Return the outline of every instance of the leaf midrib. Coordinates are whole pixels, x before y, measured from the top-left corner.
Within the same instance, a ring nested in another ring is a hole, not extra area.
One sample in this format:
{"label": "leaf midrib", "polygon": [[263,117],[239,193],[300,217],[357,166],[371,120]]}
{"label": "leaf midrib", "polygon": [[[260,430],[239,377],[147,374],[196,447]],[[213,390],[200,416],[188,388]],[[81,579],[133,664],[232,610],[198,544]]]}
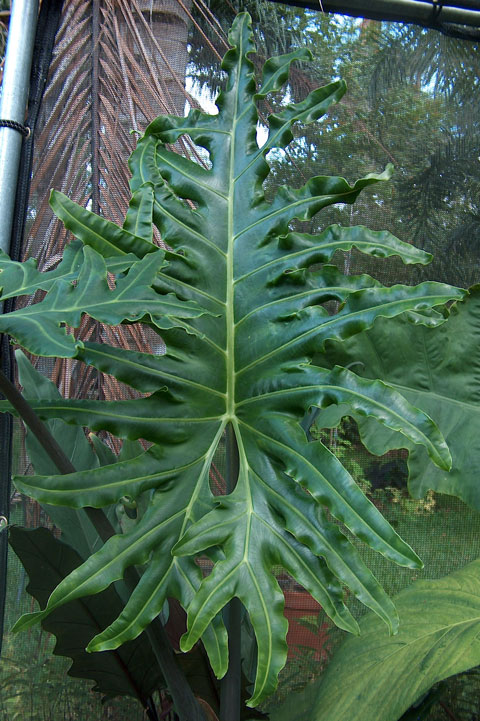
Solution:
{"label": "leaf midrib", "polygon": [[435,391],[419,389],[413,386],[406,386],[392,381],[388,381],[388,384],[402,392],[406,392],[418,394],[427,397],[432,397],[436,399],[441,403],[446,402],[456,405],[468,410],[468,413],[475,412],[480,412],[480,408],[479,405],[471,402],[458,400],[448,395],[441,395]]}
{"label": "leaf midrib", "polygon": [[[195,237],[217,253],[223,257],[225,257],[225,253],[220,249],[218,245],[213,242],[202,233],[191,226],[188,225],[169,211],[155,199],[153,204],[156,206],[159,213],[170,220],[174,225],[178,225],[184,231],[186,239],[190,235]],[[190,210],[193,214],[196,211]]]}
{"label": "leaf midrib", "polygon": [[313,252],[319,252],[325,249],[334,248],[343,252],[347,252],[353,248],[360,250],[365,246],[366,247],[373,245],[390,251],[390,255],[397,255],[403,259],[403,257],[410,257],[417,262],[419,261],[414,254],[407,256],[404,250],[401,256],[399,250],[398,253],[392,253],[389,245],[378,242],[366,241],[358,241],[354,242],[337,240],[327,243],[320,243],[316,245],[312,243],[311,247],[302,249],[291,253],[286,253],[279,257],[262,265],[257,267],[237,278],[235,282],[237,284],[257,273],[261,272],[270,267],[274,267],[277,264],[283,264],[287,260],[296,259],[305,255],[309,255]]}
{"label": "leaf midrib", "polygon": [[[225,393],[199,383],[181,376],[177,376],[172,373],[167,372],[160,369],[155,369],[133,361],[127,358],[122,357],[121,361],[122,365],[132,366],[132,369],[139,368],[143,374],[145,371],[148,375],[159,376],[160,379],[167,378],[182,385],[187,385],[220,397],[225,398]],[[91,354],[106,358],[107,360],[111,360],[109,354],[96,349],[87,347],[86,351]],[[168,350],[165,356],[168,357]]]}
{"label": "leaf midrib", "polygon": [[[234,275],[234,255],[235,247],[234,232],[235,190],[235,177],[236,131],[238,120],[239,85],[241,76],[242,66],[241,61],[238,65],[238,75],[236,84],[234,112],[230,132],[230,148],[228,176],[227,228],[226,285],[226,307],[225,311],[226,331],[226,412],[231,422],[235,412],[235,383],[236,379],[235,364],[235,298]],[[238,51],[241,58],[243,58],[243,36],[241,33]]]}
{"label": "leaf midrib", "polygon": [[[144,315],[152,315],[152,309],[145,311],[145,298],[138,298],[123,300],[121,296],[131,288],[127,287],[122,289],[117,292],[111,291],[112,297],[107,300],[98,302],[92,301],[90,309],[83,301],[83,296],[86,291],[71,303],[61,306],[57,304],[46,308],[43,307],[43,303],[37,303],[27,308],[22,308],[6,315],[29,319],[38,315],[45,317],[45,314],[55,314],[81,311],[82,315],[87,313],[93,317],[99,313],[94,310],[100,308],[108,308],[112,306],[120,306],[127,303],[134,308],[136,304],[141,304],[144,311]],[[173,309],[179,308],[182,312],[183,304],[171,293],[166,295],[148,299],[150,306],[153,305],[167,306]],[[66,279],[60,278],[56,282],[62,283]]]}
{"label": "leaf midrib", "polygon": [[[65,204],[62,204],[62,213],[70,218],[70,224],[78,224],[86,231],[87,235],[92,235],[99,239],[101,245],[104,244],[110,247],[115,251],[114,255],[127,255],[127,252],[120,249],[113,243],[108,240],[105,236],[92,229],[92,227],[87,225],[78,217],[72,214],[69,209]],[[110,221],[102,219],[104,223],[109,224],[126,235],[133,239],[144,240],[143,238],[139,238],[133,234],[126,230],[117,226]],[[67,221],[62,219],[63,224],[68,228]],[[153,244],[152,245],[153,249],[158,250]],[[78,237],[77,232],[74,237]]]}
{"label": "leaf midrib", "polygon": [[[183,518],[178,536],[178,538],[182,538],[186,529],[188,522],[191,520],[193,507],[203,488],[205,477],[209,470],[211,461],[215,452],[219,439],[223,432],[223,424],[217,433],[203,459],[203,467],[199,475],[192,494],[188,503],[183,510]],[[145,600],[140,611],[138,611],[135,617],[130,620],[129,624],[116,634],[115,638],[124,636],[126,629],[133,626],[142,612],[149,604],[151,600],[156,594],[166,578],[172,573],[173,566],[178,571],[181,567],[181,561],[178,557],[172,556],[170,564],[161,578],[156,582],[154,591]],[[196,590],[188,576],[184,574],[182,569],[182,574],[192,589]],[[180,516],[177,513],[175,517]],[[107,640],[111,641],[112,637]]]}
{"label": "leaf midrib", "polygon": [[[122,412],[115,413],[104,410],[96,410],[90,407],[84,408],[76,406],[75,413],[79,415],[86,414],[95,417],[97,416],[114,420],[118,418],[124,419],[131,422],[133,427],[144,422],[158,424],[173,423],[198,423],[216,421],[222,420],[218,414],[213,416],[205,417],[173,417],[161,416],[163,417],[143,415],[142,416],[134,415],[128,415]],[[47,410],[56,412],[61,411],[68,414],[71,409],[69,406],[55,405],[42,406],[37,403],[34,406],[37,411]],[[92,401],[99,404],[100,408],[104,405],[105,401]],[[133,399],[132,403],[139,402],[143,399]],[[116,401],[109,401],[113,405],[117,405]],[[57,418],[64,418],[60,412]],[[130,401],[125,401],[125,403],[130,403]],[[75,425],[81,425],[76,422]],[[147,395],[146,399],[150,398]],[[122,401],[117,402],[122,404]]]}
{"label": "leaf midrib", "polygon": [[[367,668],[369,670],[373,669],[390,659],[398,653],[402,653],[409,649],[414,645],[423,642],[430,637],[432,637],[439,633],[443,634],[441,635],[442,640],[450,631],[457,627],[466,626],[476,623],[480,623],[480,613],[478,616],[474,616],[471,618],[446,625],[437,628],[419,636],[412,640],[402,642],[401,638],[397,637],[398,644],[393,648],[391,653],[375,662]],[[477,602],[478,602],[478,596],[472,594]],[[400,616],[400,630],[402,627],[402,619]],[[378,632],[375,630],[374,635],[376,636]],[[355,639],[353,643],[357,642]]]}
{"label": "leaf midrib", "polygon": [[[159,529],[169,525],[182,515],[184,508],[176,513],[170,516],[159,524],[155,525],[146,532],[140,535],[130,544],[116,554],[114,558],[104,564],[97,570],[89,575],[80,585],[76,585],[74,589],[52,604],[48,611],[50,612],[60,604],[66,604],[72,594],[78,594],[79,589],[90,583],[99,576],[103,575],[108,568],[119,561],[123,572],[127,565],[134,565],[127,560],[125,561],[119,560],[127,556],[134,555],[134,550],[138,545],[143,546],[146,538],[159,532]],[[123,574],[111,580],[118,580],[123,577]],[[117,535],[112,538],[118,539],[123,537]],[[104,550],[104,546],[99,553]],[[53,593],[60,587],[58,586]]]}
{"label": "leaf midrib", "polygon": [[[130,478],[124,480],[106,484],[104,483],[101,487],[97,484],[89,487],[82,487],[76,491],[77,495],[81,496],[82,494],[94,491],[101,491],[105,489],[120,488],[132,483],[133,480],[140,483],[155,478],[160,478],[171,475],[173,471],[178,474],[193,467],[203,460],[207,456],[207,452],[187,464],[168,469],[164,471],[160,471],[145,475],[137,476],[134,479]],[[56,487],[45,489],[49,495],[67,494],[72,495],[74,491],[70,488],[64,489]],[[26,476],[24,477],[16,477],[21,483],[22,487],[26,487],[34,489],[39,487],[30,484],[32,483],[25,482],[25,478],[35,478],[35,476]],[[47,499],[46,502],[52,502]]]}
{"label": "leaf midrib", "polygon": [[282,207],[267,213],[260,218],[241,230],[235,237],[236,241],[245,233],[260,225],[276,216],[287,215],[287,213],[290,217],[298,217],[291,215],[293,209],[305,205],[310,206],[314,200],[333,198],[335,204],[349,201],[342,201],[342,199],[353,194],[358,194],[358,189],[350,188],[349,190],[341,193],[327,193],[320,195],[312,195],[305,198],[302,198],[291,203],[283,205]]}
{"label": "leaf midrib", "polygon": [[[239,319],[235,324],[236,328],[252,316],[270,307],[279,307],[281,310],[281,304],[290,302],[307,297],[310,295],[316,295],[323,294],[327,296],[337,293],[350,294],[359,290],[344,286],[326,286],[315,288],[300,292],[291,294],[282,298],[278,298],[274,300],[254,308]],[[304,311],[309,307],[323,307],[320,302],[313,306],[305,306],[296,308],[292,313]]]}
{"label": "leaf midrib", "polygon": [[160,271],[157,273],[157,277],[163,278],[165,282],[174,285],[179,286],[186,290],[192,295],[192,291],[196,294],[200,295],[215,304],[224,307],[225,305],[224,301],[216,298],[210,294],[196,286],[194,287],[188,283],[181,280],[172,275],[169,275],[164,272]]}

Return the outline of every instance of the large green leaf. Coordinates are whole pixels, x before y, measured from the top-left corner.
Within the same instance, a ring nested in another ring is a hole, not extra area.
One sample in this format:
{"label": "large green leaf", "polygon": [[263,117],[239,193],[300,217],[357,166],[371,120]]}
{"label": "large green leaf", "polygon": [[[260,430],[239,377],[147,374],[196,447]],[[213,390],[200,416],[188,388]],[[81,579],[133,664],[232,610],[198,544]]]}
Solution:
{"label": "large green leaf", "polygon": [[396,721],[405,711],[437,682],[480,664],[480,560],[476,560],[463,569],[441,579],[432,581],[418,581],[394,598],[400,617],[400,630],[397,636],[388,637],[375,617],[371,613],[360,621],[361,638],[348,638],[333,657],[321,681],[316,699],[309,717],[312,721],[331,721],[335,719],[349,719],[353,721],[370,721],[375,718],[384,721]]}
{"label": "large green leaf", "polygon": [[[42,504],[44,508],[57,528],[61,529],[63,541],[68,544],[84,559],[99,548],[102,542],[83,508],[75,509],[64,506]],[[82,427],[69,425],[59,418],[44,421],[53,437],[61,440],[62,449],[77,470],[90,470],[104,464],[87,439]],[[62,397],[55,384],[35,369],[21,350],[17,349],[15,353],[19,381],[24,390],[24,395],[37,400],[57,400]],[[26,449],[30,460],[36,473],[44,475],[58,473],[57,468],[35,435],[26,427]],[[119,528],[116,517],[115,505],[105,510],[109,520],[115,528]],[[107,449],[102,443],[100,448]],[[116,459],[110,457],[109,462]]]}
{"label": "large green leaf", "polygon": [[[435,329],[413,325],[401,317],[387,324],[380,319],[371,330],[341,343],[328,343],[327,356],[332,364],[353,365],[356,371],[367,378],[380,378],[397,390],[410,402],[434,418],[447,442],[453,458],[452,469],[448,472],[431,464],[423,448],[413,446],[409,455],[409,489],[413,496],[419,498],[425,495],[428,489],[457,496],[476,509],[480,509],[480,490],[478,482],[480,470],[480,392],[476,360],[480,338],[480,286],[474,286],[467,297],[450,308],[447,322]],[[372,452],[380,454],[399,446],[397,435],[365,418],[356,416],[363,441]]]}
{"label": "large green leaf", "polygon": [[[76,282],[81,269],[83,260],[83,247],[81,243],[75,240],[66,247],[62,259],[55,269],[43,272],[38,271],[36,260],[32,258],[23,263],[14,261],[4,252],[0,250],[0,287],[2,300],[12,297],[32,294],[39,290],[50,291],[55,281]],[[116,274],[126,271],[137,259],[133,254],[126,254],[122,257],[109,258],[107,262],[107,271]]]}
{"label": "large green leaf", "polygon": [[[68,357],[74,357],[83,343],[66,333],[63,323],[75,328],[79,327],[83,313],[87,314],[99,321],[114,325],[126,321],[135,322],[147,317],[159,328],[165,328],[186,325],[178,319],[198,316],[205,312],[193,302],[180,301],[173,293],[161,296],[150,287],[157,270],[164,265],[164,253],[160,249],[141,260],[132,262],[126,275],[117,279],[115,289],[110,289],[107,277],[107,267],[104,258],[92,248],[84,247],[83,251],[84,259],[74,283],[68,274],[55,279],[42,303],[28,306],[0,316],[0,331],[10,333],[29,351],[38,355]],[[28,276],[30,281],[29,289],[33,287],[33,279]],[[37,272],[31,269],[31,276]]]}
{"label": "large green leaf", "polygon": [[[144,566],[143,576],[120,617],[89,643],[89,650],[109,650],[138,635],[160,611],[166,596],[175,596],[188,611],[188,629],[181,646],[187,651],[201,636],[216,674],[222,676],[228,665],[227,638],[218,614],[234,595],[240,598],[250,617],[258,645],[257,677],[250,705],[258,703],[275,689],[278,673],[286,661],[286,621],[283,615],[284,597],[272,569],[281,565],[304,586],[341,628],[356,632],[358,626],[343,603],[343,584],[396,631],[398,619],[393,605],[332,516],[373,548],[406,567],[417,567],[422,563],[362,493],[344,467],[320,442],[308,443],[299,423],[309,407],[336,404],[379,421],[405,438],[405,443],[423,444],[433,461],[447,470],[451,457],[433,421],[383,384],[364,380],[339,367],[331,371],[309,364],[328,339],[345,340],[371,326],[377,318],[408,312],[413,322],[436,326],[444,317],[432,309],[464,294],[442,283],[386,287],[366,276],[347,277],[327,263],[336,251],[354,247],[375,256],[399,255],[406,263],[429,261],[428,255],[386,233],[334,226],[318,236],[289,232],[292,219],[307,219],[331,203],[353,203],[361,190],[390,177],[391,170],[366,176],[352,185],[340,177],[314,177],[298,190],[282,186],[270,203],[264,198],[263,183],[269,173],[266,152],[290,143],[293,123],[317,121],[346,91],[342,80],[314,91],[301,103],[288,105],[269,118],[270,132],[262,149],[256,143],[257,101],[282,85],[292,60],[308,58],[303,50],[266,62],[260,89],[256,86],[250,54],[254,51],[249,17],[243,13],[235,20],[223,66],[228,75],[227,89],[217,98],[218,116],[192,110],[187,117],[161,116],[148,127],[131,159],[133,195],[123,229],[103,220],[57,193],[52,196],[53,207],[90,252],[114,259],[133,253],[139,258],[117,287],[145,264],[152,268],[153,305],[148,291],[142,290],[143,311],[161,331],[167,353],[157,356],[90,343],[74,344],[70,353],[150,396],[127,401],[33,401],[39,415],[108,431],[126,439],[142,438],[154,443],[143,455],[66,476],[39,475],[15,480],[20,489],[43,502],[74,507],[101,507],[152,490],[152,502],[137,525],[115,536],[56,588],[44,611],[21,618],[16,628],[25,628],[65,603],[108,587],[132,564]],[[209,486],[209,469],[226,430],[233,431],[239,455],[238,484],[230,494],[214,498]],[[208,152],[212,167],[208,170],[168,149],[185,133]],[[32,345],[31,328],[24,329],[21,315],[10,314],[9,332]],[[152,247],[151,217],[169,250],[160,264]],[[181,323],[155,310],[170,299],[186,312]],[[212,573],[204,579],[194,558],[207,553],[214,563]],[[75,310],[99,315],[84,292]],[[141,297],[132,284],[121,300]],[[333,315],[324,304],[333,299],[341,302]],[[131,308],[123,317],[132,320]]]}
{"label": "large green leaf", "polygon": [[[148,697],[157,689],[166,686],[161,676],[148,640],[143,635],[116,651],[108,651],[98,655],[89,654],[84,650],[90,639],[104,626],[110,622],[122,610],[122,604],[113,587],[96,596],[75,601],[56,611],[42,623],[44,629],[56,637],[55,655],[71,657],[72,663],[68,672],[73,677],[95,680],[95,689],[107,696],[129,695],[136,698],[145,705]],[[54,537],[47,528],[28,529],[12,526],[9,532],[9,543],[22,562],[29,576],[28,592],[44,607],[52,589],[76,567],[82,563],[81,557],[70,547]]]}
{"label": "large green leaf", "polygon": [[[135,697],[145,706],[148,698],[154,691],[165,687],[165,682],[161,675],[149,642],[143,634],[115,651],[106,651],[99,654],[90,654],[85,649],[92,637],[115,618],[122,610],[122,602],[113,587],[98,595],[74,601],[57,610],[42,621],[43,628],[57,638],[53,654],[68,657],[73,661],[67,673],[72,677],[95,680],[94,690],[108,697],[127,695]],[[75,550],[55,537],[49,530],[42,528],[32,530],[14,526],[9,530],[9,542],[24,566],[29,578],[27,590],[41,606],[45,605],[51,592],[60,581],[83,562]],[[200,648],[196,647],[188,654],[180,654],[178,660],[196,696],[205,700],[218,712],[219,696],[218,685]],[[262,713],[250,711],[247,718],[267,718]],[[174,619],[174,629],[183,625]],[[242,696],[247,698],[244,689],[245,679],[242,685]],[[245,709],[240,717],[245,716]]]}

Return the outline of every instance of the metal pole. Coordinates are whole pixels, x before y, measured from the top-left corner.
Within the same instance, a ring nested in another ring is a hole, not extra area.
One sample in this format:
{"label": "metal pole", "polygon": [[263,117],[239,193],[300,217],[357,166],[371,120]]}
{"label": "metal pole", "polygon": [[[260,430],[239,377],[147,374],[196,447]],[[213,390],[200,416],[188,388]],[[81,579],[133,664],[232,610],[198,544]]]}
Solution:
{"label": "metal pole", "polygon": [[[10,18],[0,103],[0,121],[11,121],[24,125],[32,57],[38,13],[38,0],[13,0]],[[19,164],[23,136],[19,130],[9,127],[0,127],[0,249],[8,253],[9,251]]]}
{"label": "metal pole", "polygon": [[454,4],[450,2],[439,0],[366,0],[322,0],[321,4],[318,0],[272,0],[276,2],[331,13],[339,13],[350,16],[367,18],[382,21],[412,23],[437,30],[453,36],[478,41],[478,30],[472,30],[468,32],[469,28],[480,28],[480,0],[460,0]]}

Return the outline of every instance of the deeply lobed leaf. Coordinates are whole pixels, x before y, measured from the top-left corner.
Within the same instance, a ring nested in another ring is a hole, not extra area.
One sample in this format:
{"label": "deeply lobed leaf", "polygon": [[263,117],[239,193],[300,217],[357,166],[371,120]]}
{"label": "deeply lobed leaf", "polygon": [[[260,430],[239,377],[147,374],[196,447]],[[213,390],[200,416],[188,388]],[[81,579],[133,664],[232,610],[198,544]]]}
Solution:
{"label": "deeply lobed leaf", "polygon": [[[303,50],[266,63],[260,88],[256,86],[250,54],[254,51],[249,18],[242,13],[235,21],[223,67],[228,74],[227,89],[217,98],[218,116],[192,110],[186,118],[163,116],[151,123],[130,159],[132,200],[122,229],[94,215],[55,192],[51,204],[73,234],[86,245],[85,260],[76,286],[63,296],[57,279],[39,309],[9,314],[2,326],[29,348],[45,354],[71,354],[150,396],[111,404],[92,400],[34,402],[39,415],[109,431],[125,439],[147,439],[154,444],[143,455],[62,477],[47,475],[16,479],[18,488],[44,503],[101,507],[151,490],[151,505],[135,526],[114,537],[56,588],[43,612],[22,618],[17,627],[27,626],[70,600],[105,589],[132,564],[145,566],[142,579],[120,616],[90,643],[89,649],[111,649],[139,634],[160,610],[167,595],[177,597],[188,611],[188,629],[181,648],[188,649],[201,637],[219,677],[227,668],[227,638],[218,614],[233,596],[240,598],[250,617],[258,644],[257,680],[250,704],[255,705],[273,691],[286,657],[286,630],[282,595],[272,568],[281,565],[309,590],[338,625],[356,633],[357,627],[343,601],[344,583],[395,631],[398,623],[394,606],[341,530],[325,515],[325,508],[367,544],[398,563],[414,568],[422,563],[363,494],[335,456],[319,442],[309,444],[299,422],[309,408],[341,404],[424,446],[434,462],[448,469],[449,453],[433,422],[384,384],[363,380],[342,369],[326,371],[320,362],[326,340],[344,340],[372,326],[376,319],[408,312],[416,322],[435,326],[445,319],[431,308],[462,297],[462,291],[440,283],[386,288],[367,276],[347,277],[327,264],[337,250],[355,248],[376,256],[398,255],[407,263],[429,261],[427,255],[385,233],[335,226],[316,236],[291,232],[288,224],[295,218],[307,219],[331,203],[352,203],[364,187],[389,178],[391,170],[366,176],[352,185],[338,177],[315,177],[298,190],[283,186],[269,203],[262,188],[269,171],[266,153],[291,141],[293,123],[317,121],[346,91],[342,80],[314,91],[304,100],[271,116],[267,143],[260,149],[256,142],[257,100],[280,86],[293,59],[307,59]],[[146,319],[161,332],[167,351],[159,357],[59,337],[58,323],[77,321],[83,311],[107,323]],[[239,454],[238,484],[227,496],[213,497],[207,473],[226,428],[233,429]],[[185,133],[209,153],[212,169],[205,169],[168,149]],[[129,272],[120,278],[114,291],[98,286],[100,254],[111,262],[128,262]],[[214,561],[212,573],[203,580],[193,559],[204,552]],[[38,319],[42,307],[48,333],[41,342],[33,341],[33,319]],[[152,219],[170,250],[164,254],[152,245]],[[324,303],[333,299],[341,302],[337,313],[328,312]],[[315,353],[318,366],[308,365]]]}
{"label": "deeply lobed leaf", "polygon": [[[26,276],[29,280],[28,288],[48,288],[48,293],[41,304],[35,304],[0,316],[0,331],[10,333],[28,350],[34,354],[46,356],[74,357],[83,343],[65,332],[64,324],[77,328],[80,324],[82,315],[87,314],[101,322],[113,325],[126,321],[150,320],[160,329],[184,324],[178,319],[196,317],[205,311],[192,301],[180,301],[173,293],[160,296],[151,288],[154,276],[164,264],[164,253],[160,249],[141,260],[130,261],[128,272],[117,280],[115,289],[111,290],[107,278],[107,267],[104,258],[92,248],[85,247],[83,262],[79,267],[78,275],[73,271],[65,277],[53,271],[57,276],[53,282],[42,283],[32,277],[37,275],[32,266]],[[17,270],[17,263],[12,267]]]}
{"label": "deeply lobed leaf", "polygon": [[[148,698],[158,687],[164,687],[165,683],[159,672],[154,655],[144,634],[115,653],[107,653],[94,657],[86,653],[85,648],[90,640],[101,627],[112,620],[121,610],[122,604],[113,586],[101,595],[77,601],[51,614],[43,624],[44,629],[56,637],[54,654],[71,658],[72,662],[68,672],[72,677],[95,680],[95,690],[106,696],[128,695],[138,699],[145,706]],[[46,528],[26,529],[13,526],[9,532],[9,543],[21,560],[29,576],[28,592],[44,605],[51,589],[65,576],[82,562],[76,551],[56,538]]]}

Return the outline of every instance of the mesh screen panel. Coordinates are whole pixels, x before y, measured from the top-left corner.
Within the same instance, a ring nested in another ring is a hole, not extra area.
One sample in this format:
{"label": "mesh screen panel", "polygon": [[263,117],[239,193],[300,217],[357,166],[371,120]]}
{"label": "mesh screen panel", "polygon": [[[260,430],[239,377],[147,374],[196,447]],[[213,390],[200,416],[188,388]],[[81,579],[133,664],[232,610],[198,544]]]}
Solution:
{"label": "mesh screen panel", "polygon": [[[406,268],[400,261],[368,259],[354,251],[337,260],[348,274],[370,273],[387,285],[399,282],[415,283],[427,278],[467,286],[480,280],[480,152],[478,111],[480,95],[478,47],[415,27],[344,18],[260,1],[237,4],[182,0],[72,0],[65,5],[38,131],[23,258],[35,257],[43,270],[57,264],[69,235],[47,206],[50,187],[118,223],[123,221],[129,200],[127,159],[135,145],[135,135],[160,113],[183,114],[187,106],[211,109],[211,100],[225,80],[219,62],[226,49],[226,32],[237,8],[251,11],[259,49],[254,61],[258,68],[268,56],[306,45],[313,51],[314,63],[294,68],[287,95],[271,97],[261,107],[262,118],[284,102],[302,99],[311,89],[342,75],[350,86],[347,96],[322,122],[297,133],[288,153],[270,153],[273,171],[266,195],[284,182],[298,187],[313,175],[341,175],[352,181],[393,161],[397,171],[392,182],[364,193],[354,206],[329,207],[308,222],[295,221],[292,227],[314,233],[332,223],[364,225],[375,230],[385,229],[435,254],[435,262],[425,268]],[[413,501],[406,492],[406,452],[394,451],[380,459],[363,449],[354,422],[346,421],[335,431],[315,429],[375,501],[392,524],[426,562],[424,571],[399,569],[366,549],[358,549],[390,594],[419,578],[437,578],[480,556],[479,514],[451,496],[429,495],[422,501]],[[52,639],[38,630],[13,637],[7,630],[20,613],[34,607],[25,589],[25,573],[11,554],[0,710],[1,719],[144,719],[143,709],[126,699],[103,705],[88,690],[92,685],[64,677],[67,661],[51,658]],[[307,594],[278,568],[290,623],[288,660],[276,698],[271,701],[272,719],[284,717],[290,694],[319,676],[342,637]],[[73,361],[33,360],[39,369],[53,379],[66,397],[129,398],[133,391],[112,378]],[[86,318],[79,331],[83,339],[103,339],[123,347],[162,353],[163,347],[149,331],[137,325],[107,328]],[[16,494],[12,497],[12,522],[31,527],[52,524],[38,505]],[[20,428],[14,436],[15,472],[30,472]],[[223,493],[224,459],[220,450],[210,471],[213,491]],[[187,136],[174,149],[205,165],[209,161]],[[297,698],[288,718],[308,720],[308,690],[301,705]],[[439,707],[428,718],[440,721],[450,716]],[[351,599],[354,614],[362,614],[361,606]],[[118,451],[119,442],[110,438],[111,446]]]}

